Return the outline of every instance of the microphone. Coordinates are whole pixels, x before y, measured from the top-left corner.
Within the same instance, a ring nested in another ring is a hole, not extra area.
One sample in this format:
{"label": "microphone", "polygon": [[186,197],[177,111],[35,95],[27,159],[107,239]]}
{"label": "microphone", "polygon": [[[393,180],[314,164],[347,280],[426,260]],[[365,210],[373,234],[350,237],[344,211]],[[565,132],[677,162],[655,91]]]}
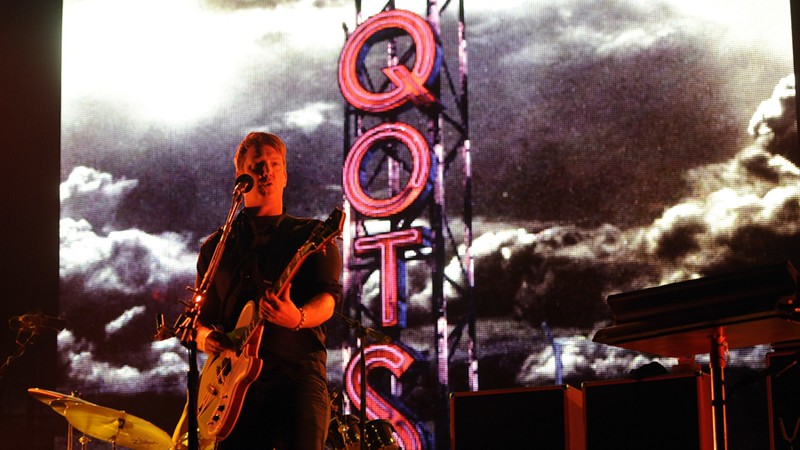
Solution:
{"label": "microphone", "polygon": [[164,318],[164,314],[159,313],[156,317],[156,333],[153,338],[154,341],[160,341],[168,339],[174,336],[174,331],[165,325]]}
{"label": "microphone", "polygon": [[242,174],[236,178],[235,183],[234,192],[233,192],[235,196],[238,196],[248,192],[253,188],[254,184],[254,180],[252,176],[246,174]]}
{"label": "microphone", "polygon": [[63,319],[55,317],[47,316],[41,313],[34,313],[32,314],[25,314],[21,316],[16,316],[9,319],[9,326],[14,330],[20,330],[37,331],[44,328],[60,331],[66,327],[67,322]]}

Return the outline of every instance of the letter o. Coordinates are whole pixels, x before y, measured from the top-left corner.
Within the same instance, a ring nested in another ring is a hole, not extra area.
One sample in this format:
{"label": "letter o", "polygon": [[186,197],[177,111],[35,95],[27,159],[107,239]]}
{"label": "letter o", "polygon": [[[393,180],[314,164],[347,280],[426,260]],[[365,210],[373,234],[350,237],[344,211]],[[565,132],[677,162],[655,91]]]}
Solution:
{"label": "letter o", "polygon": [[[369,130],[355,142],[345,160],[343,168],[343,183],[345,195],[355,209],[365,215],[376,218],[384,218],[404,210],[429,192],[431,187],[430,181],[433,176],[431,155],[426,141],[420,133],[409,125],[401,123],[384,123]],[[364,162],[375,150],[376,144],[388,140],[396,140],[407,146],[412,156],[413,162],[412,172],[406,185],[395,195],[386,199],[376,199],[370,196],[363,188],[366,176],[362,166]]]}

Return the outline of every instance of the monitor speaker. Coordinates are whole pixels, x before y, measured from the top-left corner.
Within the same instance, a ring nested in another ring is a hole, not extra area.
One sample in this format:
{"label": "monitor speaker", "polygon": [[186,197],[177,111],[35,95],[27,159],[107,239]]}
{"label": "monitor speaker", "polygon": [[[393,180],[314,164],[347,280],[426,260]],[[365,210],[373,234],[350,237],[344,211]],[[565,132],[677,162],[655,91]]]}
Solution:
{"label": "monitor speaker", "polygon": [[711,403],[711,382],[708,374],[696,373],[654,376],[640,381],[629,379],[586,382],[582,385],[584,403],[587,450],[640,450],[645,448],[651,450],[704,450],[713,448],[713,413]]}
{"label": "monitor speaker", "polygon": [[542,387],[453,393],[450,398],[451,450],[524,449],[551,450],[584,450],[582,396],[579,389],[565,385]]}
{"label": "monitor speaker", "polygon": [[779,352],[767,354],[767,361],[768,375],[767,382],[770,427],[770,444],[772,450],[787,450],[800,448],[800,363],[800,353]]}

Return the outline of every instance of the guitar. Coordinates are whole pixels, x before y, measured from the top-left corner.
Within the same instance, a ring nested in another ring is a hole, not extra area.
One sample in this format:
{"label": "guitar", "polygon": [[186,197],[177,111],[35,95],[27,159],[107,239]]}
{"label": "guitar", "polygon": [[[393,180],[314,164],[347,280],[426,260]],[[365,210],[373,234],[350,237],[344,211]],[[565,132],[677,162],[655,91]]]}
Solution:
{"label": "guitar", "polygon": [[[229,435],[238,419],[245,396],[250,385],[260,374],[264,362],[257,357],[264,329],[264,321],[260,316],[257,301],[251,300],[244,306],[233,331],[227,334],[234,343],[235,350],[227,350],[217,355],[209,357],[204,366],[200,377],[197,413],[200,438],[221,441]],[[306,242],[297,251],[277,280],[269,285],[268,289],[272,290],[278,297],[282,297],[287,286],[309,255],[324,249],[325,245],[341,233],[345,217],[344,212],[337,206],[326,221],[315,226]]]}

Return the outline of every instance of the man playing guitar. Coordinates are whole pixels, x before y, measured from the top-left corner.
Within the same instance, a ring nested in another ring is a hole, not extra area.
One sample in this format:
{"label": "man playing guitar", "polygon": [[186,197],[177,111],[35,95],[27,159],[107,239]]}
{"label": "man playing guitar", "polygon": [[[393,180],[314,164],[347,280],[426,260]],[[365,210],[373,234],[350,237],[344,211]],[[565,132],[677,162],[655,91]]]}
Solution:
{"label": "man playing guitar", "polygon": [[[323,450],[330,416],[326,367],[325,322],[332,316],[341,291],[340,277],[342,265],[339,251],[332,238],[326,239],[318,250],[305,254],[302,249],[321,226],[320,221],[290,216],[284,213],[283,193],[287,183],[286,147],[278,137],[268,133],[254,132],[247,135],[238,147],[234,160],[237,176],[247,174],[255,180],[253,188],[244,194],[244,207],[232,224],[230,235],[200,315],[197,336],[198,348],[211,356],[202,374],[198,398],[198,419],[201,435],[217,440],[219,449]],[[220,236],[219,230],[203,243],[198,260],[198,279],[202,279]]]}

